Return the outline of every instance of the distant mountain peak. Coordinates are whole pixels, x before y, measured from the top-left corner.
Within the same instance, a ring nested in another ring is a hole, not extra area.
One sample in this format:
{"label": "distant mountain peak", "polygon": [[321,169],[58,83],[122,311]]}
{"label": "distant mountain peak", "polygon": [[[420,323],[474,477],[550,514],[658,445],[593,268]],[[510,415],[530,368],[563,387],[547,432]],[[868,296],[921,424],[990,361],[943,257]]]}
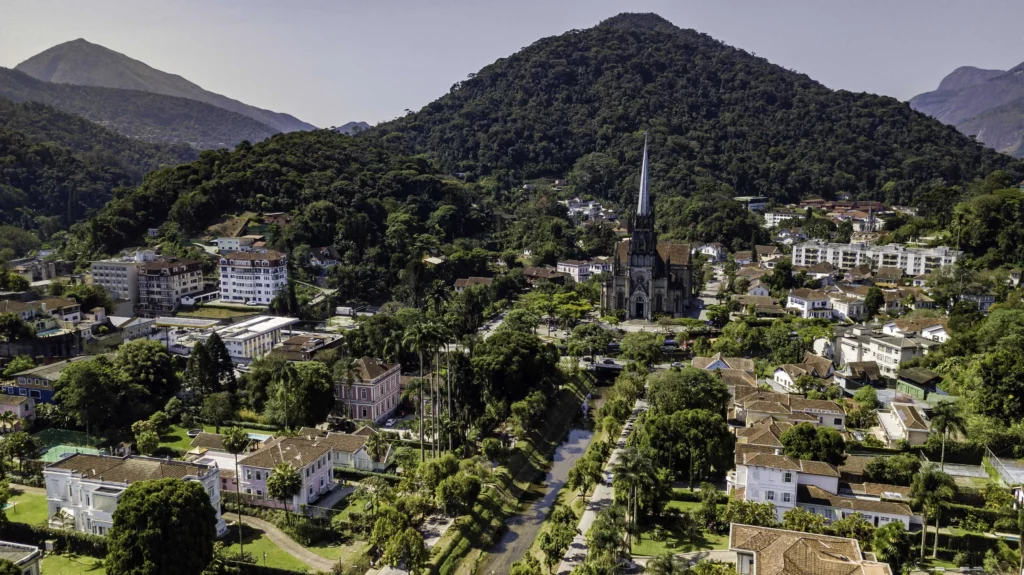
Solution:
{"label": "distant mountain peak", "polygon": [[679,28],[666,19],[655,13],[627,13],[629,12],[616,15],[601,22],[598,26],[627,30],[650,31],[666,31],[671,32],[678,31]]}
{"label": "distant mountain peak", "polygon": [[343,134],[352,134],[364,131],[370,129],[372,126],[366,122],[360,121],[351,121],[335,128],[336,131]]}
{"label": "distant mountain peak", "polygon": [[301,121],[290,115],[259,108],[219,94],[208,91],[180,76],[159,70],[119,52],[79,38],[52,47],[20,63],[15,69],[45,82],[134,90],[196,100],[249,117],[277,131],[284,132],[316,129],[313,125]]}

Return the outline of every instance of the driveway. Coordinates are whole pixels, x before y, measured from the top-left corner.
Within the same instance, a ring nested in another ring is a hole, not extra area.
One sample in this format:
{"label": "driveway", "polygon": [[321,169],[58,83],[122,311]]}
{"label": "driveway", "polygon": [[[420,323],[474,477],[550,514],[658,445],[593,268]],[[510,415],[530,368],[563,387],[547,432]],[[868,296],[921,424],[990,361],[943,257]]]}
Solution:
{"label": "driveway", "polygon": [[550,469],[544,481],[544,490],[542,496],[525,511],[505,521],[507,528],[502,537],[489,551],[485,562],[477,572],[485,575],[510,573],[511,565],[525,556],[536,538],[542,524],[550,512],[559,491],[565,483],[569,472],[577,460],[585,452],[593,437],[593,432],[585,430],[575,429],[570,431],[569,437],[556,449]]}
{"label": "driveway", "polygon": [[[335,562],[315,554],[293,540],[274,525],[261,519],[246,515],[243,520],[244,524],[263,531],[269,539],[284,551],[316,571],[332,572]],[[238,521],[238,515],[233,513],[222,514],[226,520]],[[231,544],[230,540],[224,543]]]}

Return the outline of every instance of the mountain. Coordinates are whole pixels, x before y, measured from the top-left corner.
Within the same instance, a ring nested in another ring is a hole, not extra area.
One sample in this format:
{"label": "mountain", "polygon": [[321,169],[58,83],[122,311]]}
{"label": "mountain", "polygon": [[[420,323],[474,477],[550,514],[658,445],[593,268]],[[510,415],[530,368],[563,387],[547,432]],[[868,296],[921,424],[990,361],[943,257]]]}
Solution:
{"label": "mountain", "polygon": [[16,103],[0,97],[0,199],[0,224],[21,226],[27,229],[38,229],[44,237],[70,225],[111,201],[117,188],[139,184],[148,171],[195,160],[198,154],[193,148],[183,145],[155,145],[128,138],[78,117],[38,103]]}
{"label": "mountain", "polygon": [[[487,176],[507,186],[526,178],[565,177],[579,189],[629,205],[635,193],[644,131],[651,133],[651,193],[661,198],[708,189],[710,184],[726,193],[767,196],[788,202],[809,195],[833,196],[841,193],[905,204],[937,183],[959,184],[1003,167],[1024,175],[1020,164],[981,146],[891,97],[830,90],[807,76],[784,68],[695,31],[681,29],[654,14],[621,14],[594,27],[545,38],[455,84],[448,93],[417,112],[371,129],[364,137],[400,138],[411,152],[430,154],[448,173],[465,172],[475,177]],[[587,188],[584,182],[608,182],[599,189]]]}
{"label": "mountain", "polygon": [[1021,142],[1024,137],[1024,62],[1008,71],[982,69],[971,67],[958,68],[941,81],[937,90],[918,95],[909,101],[912,108],[958,128],[961,132],[975,137],[989,147],[1017,156],[1024,155]]}
{"label": "mountain", "polygon": [[109,128],[127,136],[149,142],[170,144],[185,143],[200,149],[231,147],[244,140],[255,142],[270,137],[278,131],[251,118],[208,104],[192,100],[139,91],[43,82],[15,70],[0,68],[0,96],[18,102],[37,102],[52,106]]}
{"label": "mountain", "polygon": [[206,90],[180,76],[160,71],[120,53],[82,39],[78,39],[55,46],[20,63],[15,69],[46,82],[135,90],[190,99],[206,103],[247,116],[280,132],[311,130],[316,127],[290,115],[259,108]]}
{"label": "mountain", "polygon": [[361,132],[370,129],[371,125],[365,122],[359,121],[351,121],[335,128],[337,132],[344,134],[352,134]]}

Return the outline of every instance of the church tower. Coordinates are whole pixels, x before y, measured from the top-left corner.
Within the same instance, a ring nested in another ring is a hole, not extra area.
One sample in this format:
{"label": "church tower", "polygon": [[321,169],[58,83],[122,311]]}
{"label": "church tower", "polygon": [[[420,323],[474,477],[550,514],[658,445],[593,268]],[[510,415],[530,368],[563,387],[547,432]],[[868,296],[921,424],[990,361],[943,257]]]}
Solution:
{"label": "church tower", "polygon": [[649,162],[647,144],[647,134],[645,138],[637,208],[630,224],[631,239],[629,243],[629,307],[627,311],[628,317],[638,319],[649,319],[652,315],[651,300],[657,250],[657,244],[654,227],[654,216],[649,194]]}

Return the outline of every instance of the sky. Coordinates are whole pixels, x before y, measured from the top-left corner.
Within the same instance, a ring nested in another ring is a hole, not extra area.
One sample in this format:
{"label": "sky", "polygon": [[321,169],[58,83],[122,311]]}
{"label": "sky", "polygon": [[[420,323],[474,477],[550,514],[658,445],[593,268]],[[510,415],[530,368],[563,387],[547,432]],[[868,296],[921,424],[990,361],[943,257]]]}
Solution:
{"label": "sky", "polygon": [[54,45],[79,38],[108,47],[164,71],[178,74],[207,89],[264,108],[288,113],[323,128],[351,121],[382,122],[427,105],[467,75],[544,37],[590,27],[620,12],[655,12],[680,27],[695,29],[789,69],[805,73],[831,88],[886,94],[903,100],[936,87],[941,78],[960,65],[1007,69],[1024,61],[1024,3],[1020,0],[517,0],[371,0],[355,1],[177,0],[173,2],[142,0],[0,0],[0,66],[10,67]]}

